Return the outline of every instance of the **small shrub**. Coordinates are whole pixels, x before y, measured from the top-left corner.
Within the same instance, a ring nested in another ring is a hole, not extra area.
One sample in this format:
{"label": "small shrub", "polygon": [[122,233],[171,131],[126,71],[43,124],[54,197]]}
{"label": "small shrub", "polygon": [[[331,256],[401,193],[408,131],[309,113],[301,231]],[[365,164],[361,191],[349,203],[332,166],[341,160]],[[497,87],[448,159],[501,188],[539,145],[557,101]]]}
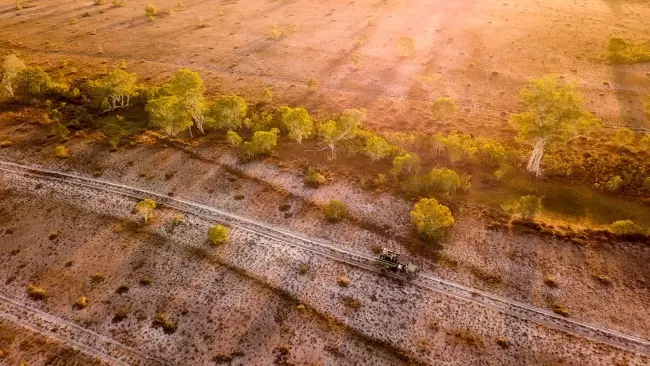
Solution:
{"label": "small shrub", "polygon": [[509,347],[511,345],[505,337],[499,337],[494,341],[503,349],[505,349]]}
{"label": "small shrub", "polygon": [[152,279],[149,277],[144,277],[139,280],[139,284],[143,286],[150,286],[152,282]]}
{"label": "small shrub", "polygon": [[69,157],[69,153],[68,149],[65,146],[61,145],[57,145],[55,149],[55,156],[61,158],[67,158]]}
{"label": "small shrub", "polygon": [[221,224],[215,226],[211,226],[208,230],[208,238],[213,245],[220,245],[224,243],[228,240],[229,236],[229,229]]}
{"label": "small shrub", "polygon": [[301,263],[299,267],[299,274],[303,275],[307,273],[309,270],[309,265],[305,263]]}
{"label": "small shrub", "polygon": [[83,309],[87,307],[87,297],[85,296],[80,296],[75,302],[74,307],[77,309]]}
{"label": "small shrub", "polygon": [[29,284],[27,290],[28,296],[35,300],[39,300],[40,301],[45,300],[48,296],[48,294],[46,290],[40,287],[34,286],[36,285]]}
{"label": "small shrub", "polygon": [[320,186],[324,184],[326,179],[325,179],[324,175],[319,172],[316,168],[312,167],[308,167],[307,172],[305,179],[305,183],[309,186],[312,187],[316,187]]}
{"label": "small shrub", "polygon": [[145,8],[145,13],[147,17],[153,17],[157,15],[158,13],[158,9],[156,5],[149,3]]}
{"label": "small shrub", "polygon": [[567,317],[569,316],[569,311],[567,307],[561,304],[554,304],[552,308],[553,312],[562,316]]}
{"label": "small shrub", "polygon": [[156,207],[156,202],[148,198],[141,201],[136,204],[136,209],[138,213],[142,216],[145,224],[147,223],[149,219],[153,214],[154,211]]}
{"label": "small shrub", "polygon": [[119,308],[116,312],[112,320],[113,323],[118,323],[126,319],[127,319],[129,311],[125,308]]}
{"label": "small shrub", "polygon": [[90,278],[92,283],[98,283],[103,282],[105,278],[103,273],[98,272],[98,273],[93,274]]}
{"label": "small shrub", "polygon": [[642,228],[631,220],[619,220],[612,223],[609,227],[609,231],[615,234],[620,235],[626,235],[642,233],[643,232]]}
{"label": "small shrub", "polygon": [[161,327],[162,328],[164,333],[168,334],[172,334],[176,331],[177,327],[177,323],[172,321],[168,320],[165,314],[163,313],[157,313],[153,320],[152,325],[152,327],[157,328]]}
{"label": "small shrub", "polygon": [[318,88],[320,85],[319,81],[315,79],[310,79],[307,84],[308,88],[313,90]]}
{"label": "small shrub", "polygon": [[269,28],[267,32],[267,38],[271,40],[279,41],[281,39],[285,36],[285,32],[276,24],[275,24]]}
{"label": "small shrub", "polygon": [[616,192],[620,190],[622,188],[623,184],[623,179],[619,176],[614,176],[609,180],[605,183],[605,187],[608,191],[612,192]]}
{"label": "small shrub", "polygon": [[502,207],[506,212],[517,215],[523,220],[532,221],[542,208],[541,199],[535,196],[530,195],[526,195],[519,198],[516,202],[504,204]]}
{"label": "small shrub", "polygon": [[618,38],[612,38],[608,40],[607,49],[607,60],[613,64],[628,64],[646,62],[650,62],[650,45],[644,44],[635,44],[629,43],[622,39]]}
{"label": "small shrub", "polygon": [[122,284],[116,289],[115,293],[117,294],[121,294],[125,293],[129,291],[129,287],[126,285]]}
{"label": "small shrub", "polygon": [[337,282],[340,287],[349,287],[351,280],[348,276],[344,275],[343,275],[337,279]]}
{"label": "small shrub", "polygon": [[7,148],[12,146],[13,144],[13,142],[9,140],[4,140],[0,141],[0,148]]}
{"label": "small shrub", "polygon": [[361,305],[360,301],[350,296],[342,296],[341,298],[341,302],[346,306],[354,310],[358,310],[361,306]]}
{"label": "small shrub", "polygon": [[330,221],[334,222],[339,221],[343,219],[347,216],[348,212],[348,208],[346,204],[339,200],[331,200],[326,207],[325,212],[325,217]]}
{"label": "small shrub", "polygon": [[415,42],[412,37],[403,36],[398,39],[396,46],[397,48],[397,54],[401,57],[405,57],[412,58],[416,56],[416,51]]}
{"label": "small shrub", "polygon": [[125,0],[112,0],[112,6],[117,8],[118,7],[123,7],[125,4]]}
{"label": "small shrub", "polygon": [[226,139],[229,144],[235,147],[236,147],[240,146],[242,142],[242,138],[235,132],[231,130],[229,130],[226,135]]}
{"label": "small shrub", "polygon": [[199,17],[199,21],[198,28],[204,28],[208,27],[208,25],[203,18],[204,17]]}
{"label": "small shrub", "polygon": [[452,333],[456,340],[457,341],[473,347],[478,346],[482,346],[482,341],[469,330],[454,330]]}
{"label": "small shrub", "polygon": [[104,0],[93,0],[93,4],[96,5],[102,5],[104,4]]}
{"label": "small shrub", "polygon": [[627,128],[622,128],[618,130],[617,131],[614,137],[614,142],[620,147],[626,147],[632,145],[634,142],[634,137],[635,139],[634,133],[631,129]]}
{"label": "small shrub", "polygon": [[457,107],[453,98],[446,97],[442,97],[435,100],[432,104],[430,108],[432,115],[435,119],[439,119],[446,122],[446,118],[450,116],[457,111]]}

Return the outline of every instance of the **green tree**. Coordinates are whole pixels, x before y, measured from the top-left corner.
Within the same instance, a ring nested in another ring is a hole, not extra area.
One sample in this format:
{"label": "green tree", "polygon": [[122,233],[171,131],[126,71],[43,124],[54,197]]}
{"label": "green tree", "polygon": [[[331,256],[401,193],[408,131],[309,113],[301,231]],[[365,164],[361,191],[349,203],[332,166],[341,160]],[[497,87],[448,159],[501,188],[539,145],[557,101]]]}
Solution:
{"label": "green tree", "polygon": [[135,95],[137,77],[135,74],[129,73],[121,69],[117,68],[99,80],[89,80],[86,85],[89,94],[96,104],[106,112],[113,111],[119,108],[123,108],[129,106],[130,98]]}
{"label": "green tree", "polygon": [[334,222],[339,221],[345,218],[348,214],[348,206],[343,202],[339,200],[330,200],[325,209],[325,217],[330,221]]}
{"label": "green tree", "polygon": [[205,107],[203,91],[203,83],[198,73],[185,69],[181,69],[176,71],[169,82],[149,93],[147,105],[145,107],[149,115],[150,123],[154,126],[162,128],[168,135],[173,136],[185,130],[189,129],[191,135],[191,128],[194,124],[203,134],[204,130],[205,118],[203,111]]}
{"label": "green tree", "polygon": [[372,161],[378,161],[391,155],[394,151],[394,147],[381,137],[373,134],[368,138],[366,139],[366,143],[365,147],[363,151]]}
{"label": "green tree", "polygon": [[229,229],[221,224],[217,224],[219,225],[209,227],[207,235],[212,245],[220,245],[228,241],[229,237]]}
{"label": "green tree", "polygon": [[439,239],[443,233],[443,230],[454,225],[455,221],[448,207],[437,202],[439,201],[432,198],[424,198],[415,204],[411,212],[411,219],[421,237],[428,241],[435,241]]}
{"label": "green tree", "polygon": [[366,118],[366,109],[345,109],[338,119],[328,121],[320,126],[319,133],[322,139],[322,143],[330,150],[330,157],[334,157],[336,154],[336,146],[341,142],[353,138],[357,135],[359,127]]}
{"label": "green tree", "polygon": [[217,99],[209,105],[207,115],[208,113],[208,119],[207,124],[211,127],[219,129],[230,130],[234,131],[241,128],[247,113],[247,105],[244,99],[235,95],[223,96]]}
{"label": "green tree", "polygon": [[527,110],[522,113],[513,115],[510,120],[511,124],[518,129],[519,138],[532,142],[534,147],[526,169],[538,177],[543,174],[540,167],[545,147],[548,143],[566,141],[578,134],[583,133],[601,126],[602,122],[584,109],[582,98],[579,92],[573,85],[560,83],[557,78],[548,76],[531,82],[530,87],[522,90],[521,95],[524,104]]}
{"label": "green tree", "polygon": [[457,111],[457,107],[453,98],[447,97],[442,97],[435,100],[430,107],[432,115],[435,119],[440,119],[446,122],[446,118],[453,114]]}
{"label": "green tree", "polygon": [[0,97],[3,94],[10,98],[14,97],[14,90],[15,80],[19,72],[26,68],[25,63],[21,60],[14,54],[11,54],[5,57],[2,68],[0,71]]}
{"label": "green tree", "polygon": [[420,159],[418,155],[414,153],[406,153],[398,156],[393,159],[393,167],[390,172],[396,177],[406,177],[420,173],[419,172],[421,167],[420,164]]}
{"label": "green tree", "polygon": [[242,141],[242,139],[236,132],[229,130],[226,135],[226,139],[231,145],[236,147],[241,145]]}
{"label": "green tree", "polygon": [[168,136],[175,136],[179,133],[188,129],[193,125],[193,120],[186,112],[184,108],[184,103],[176,96],[163,96],[149,100],[145,107],[149,117],[150,125],[161,128]]}
{"label": "green tree", "polygon": [[28,67],[19,71],[14,78],[14,94],[24,100],[28,101],[41,96],[47,93],[53,85],[53,83],[49,75],[39,67]]}
{"label": "green tree", "polygon": [[148,198],[141,201],[136,204],[136,209],[140,214],[143,218],[146,224],[153,213],[153,212],[156,207],[156,202]]}
{"label": "green tree", "polygon": [[635,137],[634,133],[631,129],[627,128],[621,128],[619,129],[618,129],[614,137],[614,141],[618,146],[623,147],[627,147],[631,146],[634,142]]}
{"label": "green tree", "polygon": [[301,107],[292,108],[284,106],[279,109],[283,126],[287,129],[289,138],[299,143],[301,143],[303,139],[307,138],[311,135],[313,127],[313,121],[305,108]]}
{"label": "green tree", "polygon": [[180,107],[192,120],[194,124],[201,133],[204,133],[204,124],[206,123],[203,111],[205,107],[203,82],[198,73],[184,68],[175,72],[169,84],[163,87],[172,95],[177,96],[180,103]]}
{"label": "green tree", "polygon": [[469,135],[458,134],[454,133],[446,137],[443,141],[448,158],[452,164],[462,161],[472,162],[475,161],[478,150],[476,141]]}

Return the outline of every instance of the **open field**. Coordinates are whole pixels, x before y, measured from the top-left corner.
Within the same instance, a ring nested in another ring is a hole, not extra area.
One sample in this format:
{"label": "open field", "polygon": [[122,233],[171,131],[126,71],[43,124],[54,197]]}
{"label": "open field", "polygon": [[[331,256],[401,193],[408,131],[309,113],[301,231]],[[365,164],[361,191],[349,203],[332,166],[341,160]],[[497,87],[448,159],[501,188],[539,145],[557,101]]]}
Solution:
{"label": "open field", "polygon": [[[510,2],[488,0],[438,1],[357,1],[344,3],[332,1],[314,3],[307,1],[185,1],[180,8],[176,0],[155,1],[160,13],[154,22],[148,22],[144,12],[147,1],[126,1],[123,7],[115,8],[108,2],[97,7],[90,1],[24,1],[25,9],[16,12],[11,1],[5,0],[0,11],[3,29],[0,52],[18,51],[35,64],[58,66],[65,60],[70,68],[64,71],[68,76],[93,75],[124,60],[129,70],[135,72],[148,83],[161,82],[179,67],[188,67],[199,72],[212,93],[236,93],[255,100],[264,88],[270,88],[278,100],[325,114],[338,112],[346,108],[368,108],[369,126],[379,129],[417,131],[431,129],[511,136],[506,117],[518,110],[518,92],[528,80],[548,74],[558,74],[578,82],[585,96],[587,106],[611,126],[627,126],[638,129],[648,129],[641,110],[641,100],[650,86],[650,68],[649,64],[626,65],[606,65],[604,59],[607,39],[617,37],[643,43],[649,32],[650,4],[644,1],[624,0],[521,0]],[[448,94],[456,99],[461,111],[453,120],[433,122],[429,117],[428,106],[432,99]],[[415,57],[399,57],[396,44],[402,36],[413,38],[415,46]],[[269,39],[269,32],[276,25],[282,35],[280,40]],[[310,79],[318,80],[320,87],[315,90],[306,87]],[[200,27],[201,18],[208,27]]]}
{"label": "open field", "polygon": [[[0,364],[73,365],[644,365],[650,364],[650,66],[650,2],[643,0],[408,0],[305,1],[0,0],[0,282]],[[376,261],[383,247],[403,254],[395,276],[380,274]],[[415,265],[420,270],[409,283],[405,276]]]}

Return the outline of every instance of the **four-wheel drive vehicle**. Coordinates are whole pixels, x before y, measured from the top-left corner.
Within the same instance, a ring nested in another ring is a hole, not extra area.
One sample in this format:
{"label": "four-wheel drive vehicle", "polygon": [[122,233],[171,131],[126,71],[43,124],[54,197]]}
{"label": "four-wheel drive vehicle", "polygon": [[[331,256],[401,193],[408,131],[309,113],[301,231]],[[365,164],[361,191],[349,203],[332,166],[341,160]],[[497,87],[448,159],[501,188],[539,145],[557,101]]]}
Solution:
{"label": "four-wheel drive vehicle", "polygon": [[382,273],[391,272],[405,275],[409,280],[415,278],[419,273],[421,266],[407,259],[402,262],[400,254],[383,247],[381,252],[375,260],[375,265],[379,268]]}

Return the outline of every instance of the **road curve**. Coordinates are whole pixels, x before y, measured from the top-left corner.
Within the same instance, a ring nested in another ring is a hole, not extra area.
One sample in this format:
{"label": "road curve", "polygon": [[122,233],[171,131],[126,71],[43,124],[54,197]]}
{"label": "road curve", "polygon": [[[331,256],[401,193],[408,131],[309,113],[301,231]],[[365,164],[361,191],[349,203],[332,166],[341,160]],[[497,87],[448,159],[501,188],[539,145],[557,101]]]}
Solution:
{"label": "road curve", "polygon": [[[373,265],[373,257],[344,249],[323,240],[311,238],[247,218],[198,203],[139,188],[32,165],[25,165],[0,160],[0,171],[22,175],[31,176],[85,187],[137,199],[150,198],[160,203],[183,212],[216,221],[270,238],[288,245],[295,246],[344,263],[371,271],[378,272]],[[422,274],[411,284],[425,289],[444,293],[450,296],[471,302],[545,326],[614,346],[632,352],[650,356],[650,341],[599,326],[560,316],[545,309],[495,295],[473,288],[445,280],[429,274]]]}

